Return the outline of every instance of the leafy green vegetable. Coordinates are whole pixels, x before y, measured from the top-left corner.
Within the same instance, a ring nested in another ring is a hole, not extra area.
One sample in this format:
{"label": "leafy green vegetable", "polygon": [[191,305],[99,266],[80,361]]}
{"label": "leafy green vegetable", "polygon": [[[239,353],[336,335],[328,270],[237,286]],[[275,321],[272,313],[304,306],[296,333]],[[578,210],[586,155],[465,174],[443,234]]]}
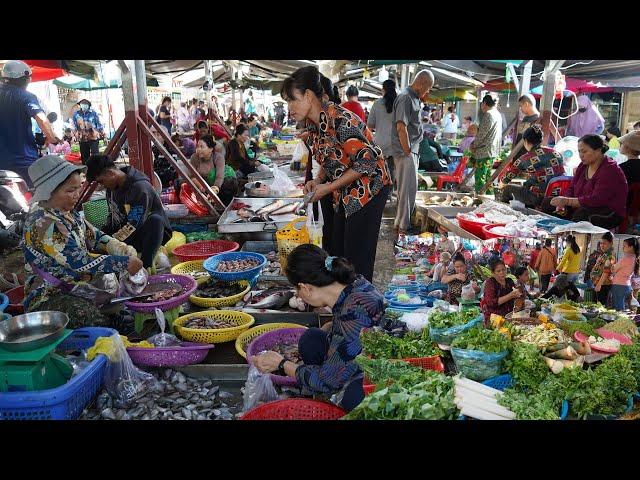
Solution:
{"label": "leafy green vegetable", "polygon": [[571,322],[561,321],[558,327],[565,332],[571,339],[577,330],[583,333],[588,336],[594,336],[598,337],[600,336],[595,330],[603,326],[605,322],[603,322],[597,319],[592,322],[585,322],[581,321],[577,322]]}
{"label": "leafy green vegetable", "polygon": [[428,379],[430,374],[426,374],[427,370],[407,363],[403,361],[390,361],[386,359],[372,359],[359,355],[355,360],[357,364],[361,366],[367,377],[372,383],[377,385],[384,384],[388,382],[399,382],[400,384],[410,386],[424,381]]}
{"label": "leafy green vegetable", "polygon": [[631,366],[634,372],[634,375],[640,387],[640,343],[634,343],[630,345],[622,345],[618,354],[618,355],[627,359],[631,362]]}
{"label": "leafy green vegetable", "polygon": [[364,353],[375,358],[385,358],[396,359],[422,357],[438,355],[442,353],[435,344],[429,337],[429,328],[424,328],[421,333],[411,332],[406,333],[402,338],[389,335],[384,332],[371,330],[362,331],[360,338]]}
{"label": "leafy green vegetable", "polygon": [[498,398],[498,404],[507,408],[516,414],[518,420],[559,420],[559,410],[550,398],[543,395],[532,395],[523,393],[514,388],[508,388]]}
{"label": "leafy green vegetable", "polygon": [[480,311],[476,306],[467,310],[459,312],[447,312],[437,311],[432,314],[429,319],[429,326],[432,328],[448,328],[459,325],[463,325],[468,323],[479,315]]}
{"label": "leafy green vegetable", "polygon": [[537,389],[542,381],[550,374],[549,369],[546,364],[544,358],[537,347],[533,345],[521,342],[515,342],[510,358],[504,364],[518,386],[531,390]]}
{"label": "leafy green vegetable", "polygon": [[476,350],[488,353],[497,353],[509,350],[511,343],[505,335],[495,330],[486,329],[482,327],[475,327],[464,332],[454,339],[451,346],[457,348],[471,350]]}
{"label": "leafy green vegetable", "polygon": [[384,419],[393,420],[449,420],[457,418],[458,410],[454,401],[454,382],[452,378],[437,372],[424,370],[425,381],[412,385],[407,385],[402,382],[396,382],[367,396],[358,406],[343,418],[347,420],[380,420]]}

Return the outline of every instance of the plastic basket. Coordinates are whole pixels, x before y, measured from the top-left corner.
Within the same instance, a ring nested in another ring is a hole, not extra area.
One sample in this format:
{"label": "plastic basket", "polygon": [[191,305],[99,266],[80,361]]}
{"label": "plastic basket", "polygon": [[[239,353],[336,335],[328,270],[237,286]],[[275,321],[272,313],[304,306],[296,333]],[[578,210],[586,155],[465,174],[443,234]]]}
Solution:
{"label": "plastic basket", "polygon": [[204,278],[210,278],[210,275],[206,271],[203,266],[204,260],[195,260],[193,261],[183,262],[176,265],[171,269],[171,273],[177,275],[188,275],[193,276],[194,273],[198,273],[200,272],[205,273],[201,276],[196,277],[199,279]]}
{"label": "plastic basket", "polygon": [[309,233],[306,227],[306,223],[307,217],[298,217],[290,222],[275,233],[277,243],[277,247],[282,271],[286,268],[286,264],[288,256],[296,247],[302,244],[310,243]]}
{"label": "plastic basket", "polygon": [[[481,239],[486,239],[485,234],[483,227],[487,225],[500,225],[504,226],[504,224],[492,224],[486,221],[475,221],[469,220],[464,217],[462,213],[458,213],[456,216],[459,226],[470,233]],[[483,218],[485,214],[477,214],[478,217]]]}
{"label": "plastic basket", "polygon": [[200,363],[205,359],[210,350],[215,346],[210,344],[190,343],[185,342],[181,347],[162,347],[150,348],[128,347],[127,351],[133,363],[139,366],[158,367],[170,367],[191,365]]}
{"label": "plastic basket", "polygon": [[[223,310],[216,310],[214,311],[206,311],[194,313],[182,316],[175,320],[173,324],[175,332],[186,341],[211,344],[228,342],[236,340],[239,335],[253,325],[255,321],[254,317],[243,312]],[[210,317],[214,319],[225,320],[229,320],[238,326],[219,329],[194,329],[186,328],[182,326],[187,320],[196,317]]]}
{"label": "plastic basket", "polygon": [[131,301],[125,302],[125,306],[134,312],[149,313],[153,313],[156,308],[166,311],[177,307],[186,302],[190,295],[196,290],[197,286],[196,280],[189,276],[183,275],[166,274],[150,276],[147,284],[170,283],[177,284],[182,287],[182,293],[165,301],[149,303],[143,303]]}
{"label": "plastic basket", "polygon": [[[204,261],[203,266],[212,278],[226,281],[249,280],[254,278],[259,274],[266,264],[267,260],[265,256],[257,253],[249,252],[230,252],[216,255],[209,258]],[[260,264],[253,268],[239,272],[220,272],[216,271],[217,265],[222,261],[228,261],[248,259],[251,258],[258,260]]]}
{"label": "plastic basket", "polygon": [[299,399],[291,399],[279,400],[261,405],[245,413],[240,419],[243,420],[337,420],[344,416],[346,413],[343,409],[331,403],[314,400],[297,398]]}
{"label": "plastic basket", "polygon": [[457,370],[465,377],[477,381],[482,381],[500,374],[502,370],[503,361],[509,352],[507,351],[496,353],[490,353],[474,350],[461,349],[453,347],[451,351]]}
{"label": "plastic basket", "polygon": [[468,323],[447,328],[430,328],[429,333],[432,340],[439,344],[446,345],[450,345],[453,340],[459,335],[464,332],[483,322],[484,318],[483,314],[480,314]]}
{"label": "plastic basket", "polygon": [[[62,386],[53,389],[31,392],[12,392],[0,393],[0,420],[73,420],[78,418],[82,413],[84,409],[93,399],[100,389],[108,361],[106,356],[98,355],[89,366]],[[117,332],[111,329],[92,327],[86,327],[76,330],[58,346],[58,350],[88,349],[95,343],[95,339],[100,336],[109,336]]]}
{"label": "plastic basket", "polygon": [[107,199],[100,199],[85,202],[83,205],[83,209],[86,220],[97,228],[102,229],[106,225],[109,214],[109,209]]}
{"label": "plastic basket", "polygon": [[514,383],[513,377],[509,374],[500,375],[493,377],[489,378],[482,382],[486,386],[502,391],[512,386]]}
{"label": "plastic basket", "polygon": [[264,333],[275,330],[287,328],[293,328],[308,329],[305,326],[291,323],[276,322],[278,323],[273,323],[256,326],[249,329],[239,335],[235,342],[235,348],[239,355],[246,359],[246,350],[252,341]]}
{"label": "plastic basket", "polygon": [[24,307],[22,303],[24,299],[24,284],[4,292],[9,299],[9,305],[7,305],[5,309],[7,313],[13,315],[24,314]]}
{"label": "plastic basket", "polygon": [[176,204],[164,205],[164,210],[167,216],[167,218],[172,219],[183,218],[189,215],[189,210],[187,206],[183,204],[180,203]]}
{"label": "plastic basket", "polygon": [[5,294],[4,293],[0,293],[0,312],[3,312],[5,308],[9,305],[10,301],[9,297]]}
{"label": "plastic basket", "polygon": [[[201,307],[208,308],[228,306],[234,306],[251,290],[251,286],[248,281],[231,282],[228,283],[237,283],[244,287],[243,291],[233,296],[216,298],[211,298],[199,297],[193,294],[189,296],[189,301],[195,305]],[[198,287],[210,281],[210,278],[201,278],[197,280]]]}
{"label": "plastic basket", "polygon": [[[614,415],[608,415],[595,414],[591,415],[587,415],[585,419],[588,420],[616,420],[618,417]],[[630,413],[633,409],[634,401],[634,394],[629,395],[627,401],[627,405],[624,414]]]}
{"label": "plastic basket", "polygon": [[186,244],[178,247],[173,250],[173,255],[177,257],[181,262],[196,260],[204,260],[215,255],[228,252],[234,252],[238,250],[240,246],[237,242],[222,240],[204,240]]}
{"label": "plastic basket", "polygon": [[398,360],[400,360],[415,366],[420,367],[426,370],[432,370],[438,372],[444,372],[445,368],[443,363],[439,355],[427,357],[403,358]]}
{"label": "plastic basket", "polygon": [[[298,328],[286,328],[282,329],[272,330],[262,334],[253,340],[249,345],[247,349],[247,361],[251,365],[250,357],[256,355],[261,351],[268,350],[278,343],[283,343],[289,345],[297,344],[304,331]],[[283,386],[293,386],[297,385],[297,380],[291,377],[271,374],[271,381],[275,384]]]}
{"label": "plastic basket", "polygon": [[183,233],[174,230],[172,234],[172,238],[165,244],[165,248],[166,248],[168,252],[172,254],[174,249],[180,246],[185,244],[187,241],[186,237]]}
{"label": "plastic basket", "polygon": [[194,192],[190,184],[185,182],[181,185],[179,197],[181,202],[186,206],[190,212],[196,215],[201,216],[207,215],[209,212],[206,206],[201,204],[199,199]]}

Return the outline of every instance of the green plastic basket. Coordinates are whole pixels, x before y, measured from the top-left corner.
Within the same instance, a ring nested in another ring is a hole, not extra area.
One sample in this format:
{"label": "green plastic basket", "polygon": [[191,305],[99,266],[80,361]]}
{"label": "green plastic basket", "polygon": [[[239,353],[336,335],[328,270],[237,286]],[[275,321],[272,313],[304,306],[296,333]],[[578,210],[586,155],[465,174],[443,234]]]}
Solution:
{"label": "green plastic basket", "polygon": [[106,225],[109,212],[107,199],[97,200],[89,201],[83,204],[83,209],[86,220],[97,228],[100,229]]}

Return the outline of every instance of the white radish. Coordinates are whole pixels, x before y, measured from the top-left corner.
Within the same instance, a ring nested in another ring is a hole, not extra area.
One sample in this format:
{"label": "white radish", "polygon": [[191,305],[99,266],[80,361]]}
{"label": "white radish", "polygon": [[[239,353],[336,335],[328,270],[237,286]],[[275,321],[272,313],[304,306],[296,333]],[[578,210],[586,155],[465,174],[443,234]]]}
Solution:
{"label": "white radish", "polygon": [[461,410],[461,413],[466,416],[480,420],[508,420],[507,418],[499,416],[483,410],[466,405],[465,404]]}
{"label": "white radish", "polygon": [[496,394],[501,393],[499,390],[495,389],[474,381],[464,378],[455,375],[454,380],[455,384],[464,388],[475,391],[486,396],[490,396],[494,397]]}
{"label": "white radish", "polygon": [[477,397],[469,396],[463,397],[455,396],[456,405],[460,408],[466,405],[481,409],[500,416],[510,419],[515,419],[517,414],[500,405],[495,402],[487,401],[485,397]]}
{"label": "white radish", "polygon": [[489,400],[493,400],[497,397],[497,393],[495,395],[468,388],[465,386],[459,385],[455,385],[455,389],[456,393],[466,393],[473,394],[485,397],[489,399]]}

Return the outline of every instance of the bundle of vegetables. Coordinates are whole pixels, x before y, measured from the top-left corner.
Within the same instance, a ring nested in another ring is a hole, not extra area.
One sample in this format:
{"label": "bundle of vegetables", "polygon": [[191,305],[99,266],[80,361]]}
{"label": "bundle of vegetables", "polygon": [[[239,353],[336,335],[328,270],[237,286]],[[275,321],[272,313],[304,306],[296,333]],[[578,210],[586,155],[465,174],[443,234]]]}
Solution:
{"label": "bundle of vegetables", "polygon": [[608,331],[625,335],[633,339],[639,336],[638,328],[633,320],[626,318],[619,318],[614,321],[607,324],[604,322],[602,322],[604,329]]}
{"label": "bundle of vegetables", "polygon": [[451,420],[457,418],[458,410],[454,402],[454,382],[452,378],[440,373],[426,370],[423,375],[425,379],[419,383],[411,385],[400,378],[389,386],[376,391],[369,395],[353,410],[342,419],[349,420]]}
{"label": "bundle of vegetables", "polygon": [[436,355],[441,355],[441,351],[433,342],[429,336],[429,329],[425,328],[421,333],[413,332],[408,332],[402,337],[392,336],[383,331],[372,329],[362,330],[360,337],[361,343],[365,354],[375,358],[396,359],[423,357],[428,357]]}
{"label": "bundle of vegetables", "polygon": [[488,353],[498,353],[507,351],[511,348],[511,343],[504,335],[497,331],[479,327],[475,327],[459,335],[452,343],[452,347],[469,350],[475,350]]}
{"label": "bundle of vegetables", "polygon": [[507,337],[500,332],[479,327],[475,327],[458,336],[452,343],[452,356],[458,369],[462,375],[473,380],[482,381],[502,373],[504,358],[508,355],[511,344]]}
{"label": "bundle of vegetables", "polygon": [[518,420],[559,420],[559,409],[550,398],[542,395],[531,395],[520,391],[514,388],[507,388],[502,395],[498,396],[498,404],[514,412]]}
{"label": "bundle of vegetables", "polygon": [[596,319],[591,322],[560,322],[559,328],[565,332],[568,337],[572,338],[577,330],[583,333],[587,336],[598,336],[596,329],[601,327],[606,323],[600,320]]}
{"label": "bundle of vegetables", "polygon": [[409,386],[419,383],[428,379],[430,377],[424,373],[430,371],[401,361],[390,361],[386,359],[377,359],[369,358],[363,355],[358,355],[355,359],[356,363],[362,368],[367,378],[372,384],[381,385],[394,382],[398,382],[404,385]]}
{"label": "bundle of vegetables", "polygon": [[430,328],[438,328],[436,329],[448,328],[459,325],[464,325],[477,318],[480,314],[480,308],[474,307],[467,310],[459,312],[446,312],[439,310],[437,310],[430,315],[429,322]]}
{"label": "bundle of vegetables", "polygon": [[[505,366],[507,370],[512,376],[519,387],[530,390],[537,389],[540,384],[549,374],[549,370],[542,355],[537,347],[533,345],[525,343],[518,342],[514,344],[510,358],[505,361]],[[519,413],[515,409],[514,412]]]}
{"label": "bundle of vegetables", "polygon": [[490,269],[484,266],[480,265],[476,263],[476,264],[473,265],[472,270],[473,274],[476,279],[480,281],[484,281],[488,279],[488,278],[492,276]]}
{"label": "bundle of vegetables", "polygon": [[555,328],[550,329],[543,324],[530,329],[521,335],[514,338],[518,341],[531,344],[541,348],[561,342],[567,341],[567,338],[562,330]]}
{"label": "bundle of vegetables", "polygon": [[500,391],[468,379],[457,376],[454,377],[455,391],[455,403],[463,415],[482,420],[512,420],[517,418],[516,414],[512,411],[499,404],[499,400],[502,395]]}
{"label": "bundle of vegetables", "polygon": [[634,374],[640,388],[640,343],[634,343],[630,345],[622,345],[617,355],[618,356],[623,357],[627,359],[631,362],[631,366],[633,370]]}

